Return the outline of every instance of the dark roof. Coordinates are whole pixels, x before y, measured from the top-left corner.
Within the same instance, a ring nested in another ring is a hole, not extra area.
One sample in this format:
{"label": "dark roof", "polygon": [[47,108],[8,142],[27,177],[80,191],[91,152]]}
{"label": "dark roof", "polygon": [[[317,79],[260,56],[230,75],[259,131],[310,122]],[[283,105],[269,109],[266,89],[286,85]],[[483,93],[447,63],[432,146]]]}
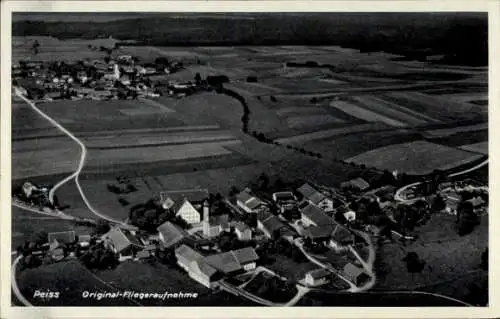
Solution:
{"label": "dark roof", "polygon": [[228,225],[229,221],[229,215],[225,214],[221,215],[210,216],[209,221],[210,221],[210,225],[216,226],[217,225]]}
{"label": "dark roof", "polygon": [[346,242],[353,241],[355,236],[346,228],[338,224],[337,224],[333,230],[332,233],[332,238],[336,241],[341,243]]}
{"label": "dark roof", "polygon": [[192,189],[190,190],[180,190],[166,191],[168,197],[169,197],[177,204],[183,203],[185,199],[191,202],[192,203],[200,203],[209,198],[209,194],[208,190],[204,189]]}
{"label": "dark roof", "polygon": [[219,254],[209,256],[205,258],[205,261],[211,266],[225,273],[230,273],[242,269],[241,265],[236,258],[232,251]]}
{"label": "dark roof", "polygon": [[143,250],[139,251],[136,255],[136,257],[140,259],[144,258],[148,258],[152,256],[151,255],[149,251],[145,250]]}
{"label": "dark roof", "polygon": [[306,183],[307,184],[302,185],[297,191],[305,198],[311,201],[312,203],[317,204],[327,197],[326,196],[319,192],[310,185]]}
{"label": "dark roof", "polygon": [[158,232],[162,234],[164,239],[164,244],[166,247],[170,247],[184,238],[188,236],[188,233],[179,226],[176,225],[168,221],[161,225],[157,228]]}
{"label": "dark roof", "polygon": [[323,268],[319,268],[319,269],[312,270],[307,273],[307,274],[311,275],[312,278],[317,279],[325,277],[330,275],[331,274],[327,269]]}
{"label": "dark roof", "polygon": [[192,262],[192,265],[197,267],[201,273],[205,274],[206,276],[211,277],[217,273],[217,270],[213,267],[208,264],[205,260],[201,259]]}
{"label": "dark roof", "polygon": [[285,227],[287,226],[280,220],[275,216],[270,213],[266,212],[263,212],[258,214],[257,218],[262,224],[265,229],[271,234],[275,231]]}
{"label": "dark roof", "polygon": [[326,215],[320,208],[313,204],[308,204],[307,206],[303,207],[299,207],[299,211],[319,226],[330,225],[328,224],[333,224],[335,223],[333,219]]}
{"label": "dark roof", "polygon": [[247,247],[245,248],[244,248],[233,251],[233,253],[237,260],[240,264],[245,264],[251,262],[253,262],[259,259],[259,257],[253,247]]}
{"label": "dark roof", "polygon": [[277,192],[273,194],[276,199],[279,200],[286,200],[284,201],[291,200],[295,200],[295,198],[292,192],[288,191],[283,191],[285,192]]}
{"label": "dark roof", "polygon": [[235,228],[239,230],[241,232],[242,232],[246,230],[250,229],[250,227],[246,224],[242,222],[238,222],[235,226]]}
{"label": "dark roof", "polygon": [[307,228],[304,232],[304,235],[312,239],[318,239],[331,237],[333,230],[334,232],[335,226],[331,225],[326,225],[324,226],[315,226]]}
{"label": "dark roof", "polygon": [[78,241],[81,242],[89,242],[91,240],[91,236],[89,235],[79,235],[78,237]]}
{"label": "dark roof", "polygon": [[62,232],[54,232],[48,233],[48,242],[50,243],[56,240],[60,243],[72,243],[76,241],[76,235],[75,231],[64,231]]}
{"label": "dark roof", "polygon": [[363,269],[351,263],[349,263],[344,266],[343,272],[347,277],[350,280],[354,280],[354,281],[361,275],[365,273]]}
{"label": "dark roof", "polygon": [[476,198],[472,198],[466,201],[470,203],[474,206],[472,207],[477,207],[482,205],[486,203],[481,197],[474,197]]}
{"label": "dark roof", "polygon": [[241,203],[245,203],[252,198],[253,198],[253,195],[251,195],[250,190],[247,188],[246,188],[238,194],[237,193],[236,198],[237,200],[243,202]]}
{"label": "dark roof", "polygon": [[137,238],[128,232],[123,230],[119,228],[113,228],[103,236],[110,239],[118,253],[122,251],[131,245],[142,247],[142,245]]}

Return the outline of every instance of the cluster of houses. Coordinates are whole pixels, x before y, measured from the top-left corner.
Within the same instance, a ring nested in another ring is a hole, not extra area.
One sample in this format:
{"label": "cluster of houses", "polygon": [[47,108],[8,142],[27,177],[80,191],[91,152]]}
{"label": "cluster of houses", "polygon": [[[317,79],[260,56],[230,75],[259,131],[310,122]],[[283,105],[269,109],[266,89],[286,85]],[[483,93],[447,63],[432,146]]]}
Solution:
{"label": "cluster of houses", "polygon": [[[51,63],[39,61],[23,61],[12,66],[12,79],[16,82],[22,93],[34,99],[50,101],[57,99],[70,99],[74,100],[85,99],[101,100],[134,98],[139,97],[158,97],[162,93],[148,78],[153,75],[168,74],[178,71],[183,66],[178,61],[165,64],[146,63],[142,64],[137,63],[131,55],[121,55],[105,60],[87,60],[72,64],[60,63]],[[184,94],[193,90],[196,84],[188,83],[168,83],[169,94]]]}
{"label": "cluster of houses", "polygon": [[40,257],[48,256],[53,261],[60,261],[66,258],[76,258],[77,252],[81,252],[87,250],[90,245],[92,237],[89,233],[77,233],[73,230],[70,231],[52,232],[48,233],[48,241],[35,249],[31,249],[29,253],[33,256]]}

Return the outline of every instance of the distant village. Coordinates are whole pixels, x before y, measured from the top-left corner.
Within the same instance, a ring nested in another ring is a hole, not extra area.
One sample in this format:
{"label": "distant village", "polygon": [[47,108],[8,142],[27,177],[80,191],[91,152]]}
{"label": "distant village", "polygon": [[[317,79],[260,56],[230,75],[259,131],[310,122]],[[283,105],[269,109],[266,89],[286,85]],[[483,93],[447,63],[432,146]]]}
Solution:
{"label": "distant village", "polygon": [[53,62],[31,61],[22,61],[12,66],[12,74],[13,84],[20,89],[22,94],[33,100],[39,101],[70,100],[79,100],[86,99],[91,100],[134,99],[144,97],[154,98],[163,95],[182,97],[201,89],[206,89],[208,83],[212,84],[227,77],[221,76],[209,76],[203,80],[198,73],[191,81],[186,82],[168,81],[152,81],[149,76],[174,73],[184,68],[182,62],[169,60],[163,57],[157,58],[151,62],[139,63],[136,57],[129,55],[119,55],[115,57],[106,56],[103,60],[83,60],[69,64],[61,61]]}

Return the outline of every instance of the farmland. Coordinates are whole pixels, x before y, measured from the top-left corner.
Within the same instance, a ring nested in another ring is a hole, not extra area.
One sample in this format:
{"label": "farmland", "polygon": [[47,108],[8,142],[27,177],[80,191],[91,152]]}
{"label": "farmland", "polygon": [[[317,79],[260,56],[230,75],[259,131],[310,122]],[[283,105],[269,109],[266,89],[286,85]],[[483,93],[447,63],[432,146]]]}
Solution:
{"label": "farmland", "polygon": [[468,152],[442,145],[421,141],[415,141],[415,142],[391,145],[363,153],[347,160],[360,164],[371,165],[380,169],[387,169],[391,171],[395,169],[401,172],[406,172],[407,174],[424,175],[429,173],[436,169],[440,169],[445,170],[468,163],[472,162],[481,158],[481,155]]}

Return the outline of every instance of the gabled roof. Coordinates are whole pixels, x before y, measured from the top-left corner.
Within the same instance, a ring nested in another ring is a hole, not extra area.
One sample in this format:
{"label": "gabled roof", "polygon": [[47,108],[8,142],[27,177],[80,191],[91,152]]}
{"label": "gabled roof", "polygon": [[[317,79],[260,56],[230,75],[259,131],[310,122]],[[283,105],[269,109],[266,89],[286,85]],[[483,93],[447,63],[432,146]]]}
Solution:
{"label": "gabled roof", "polygon": [[137,246],[138,247],[142,247],[142,245],[136,237],[132,235],[127,231],[122,230],[117,227],[110,229],[110,231],[104,235],[105,238],[109,238],[118,253],[122,251],[131,245]]}
{"label": "gabled roof", "polygon": [[316,226],[305,229],[304,234],[306,237],[310,237],[311,239],[315,239],[326,238],[331,237],[333,230],[334,232],[335,226],[331,225],[326,225],[324,226]]}
{"label": "gabled roof", "polygon": [[211,266],[225,273],[230,273],[242,269],[241,265],[236,258],[234,254],[230,251],[231,252],[226,252],[219,254],[208,256],[204,260]]}
{"label": "gabled roof", "polygon": [[89,242],[91,240],[91,236],[89,235],[79,235],[78,238],[78,242]]}
{"label": "gabled roof", "polygon": [[343,273],[351,280],[355,280],[361,275],[364,273],[365,273],[363,269],[351,263],[349,263],[344,266]]}
{"label": "gabled roof", "polygon": [[179,226],[176,225],[168,221],[161,225],[157,228],[158,232],[162,234],[164,241],[165,248],[166,247],[170,247],[184,238],[188,236],[188,233]]}
{"label": "gabled roof", "polygon": [[306,183],[296,190],[305,198],[311,201],[312,203],[317,204],[327,197],[326,196],[319,192],[310,185]]}
{"label": "gabled roof", "polygon": [[188,189],[186,190],[176,190],[166,191],[167,198],[170,198],[176,205],[180,205],[186,200],[192,203],[200,203],[209,198],[209,193],[207,189]]}
{"label": "gabled roof", "polygon": [[243,202],[241,203],[245,203],[252,198],[253,198],[253,195],[251,195],[250,190],[247,188],[246,188],[238,194],[237,193],[236,198],[237,200]]}
{"label": "gabled roof", "polygon": [[329,225],[331,224],[335,224],[335,221],[324,213],[320,208],[313,204],[309,203],[308,205],[301,206],[299,207],[299,211],[308,218],[319,226]]}
{"label": "gabled roof", "polygon": [[247,188],[243,190],[243,191],[236,195],[236,199],[252,210],[258,208],[259,206],[266,205],[263,201],[251,194],[250,190]]}
{"label": "gabled roof", "polygon": [[65,231],[61,232],[54,232],[48,233],[48,242],[51,243],[55,240],[56,240],[60,243],[72,243],[76,241],[76,235],[75,231]]}
{"label": "gabled roof", "polygon": [[271,234],[275,231],[279,230],[287,226],[280,220],[275,216],[268,212],[262,212],[257,215],[257,219],[261,222],[262,226]]}
{"label": "gabled roof", "polygon": [[337,224],[333,230],[331,235],[333,239],[337,242],[345,242],[352,241],[354,238],[354,234],[353,234],[346,228],[338,224]]}
{"label": "gabled roof", "polygon": [[238,222],[235,226],[235,230],[236,229],[241,232],[248,230],[250,230],[250,227],[246,224],[242,222]]}
{"label": "gabled roof", "polygon": [[198,260],[203,258],[203,255],[202,255],[197,251],[190,247],[184,244],[183,244],[175,250],[175,254],[179,256],[181,256],[187,260],[194,261]]}
{"label": "gabled roof", "polygon": [[244,264],[256,261],[260,258],[259,257],[253,247],[247,247],[245,248],[240,249],[233,251],[232,251],[235,257],[240,264]]}
{"label": "gabled roof", "polygon": [[319,268],[319,269],[312,270],[307,273],[308,274],[313,278],[316,279],[318,279],[329,276],[331,274],[327,269],[323,268]]}
{"label": "gabled roof", "polygon": [[196,268],[200,271],[198,272],[200,272],[209,277],[211,277],[217,273],[217,270],[213,267],[208,264],[205,260],[201,259],[200,260],[196,260],[191,262],[191,267]]}
{"label": "gabled roof", "polygon": [[220,225],[227,226],[229,222],[229,215],[225,214],[221,215],[210,216],[209,221],[211,226],[216,226]]}

